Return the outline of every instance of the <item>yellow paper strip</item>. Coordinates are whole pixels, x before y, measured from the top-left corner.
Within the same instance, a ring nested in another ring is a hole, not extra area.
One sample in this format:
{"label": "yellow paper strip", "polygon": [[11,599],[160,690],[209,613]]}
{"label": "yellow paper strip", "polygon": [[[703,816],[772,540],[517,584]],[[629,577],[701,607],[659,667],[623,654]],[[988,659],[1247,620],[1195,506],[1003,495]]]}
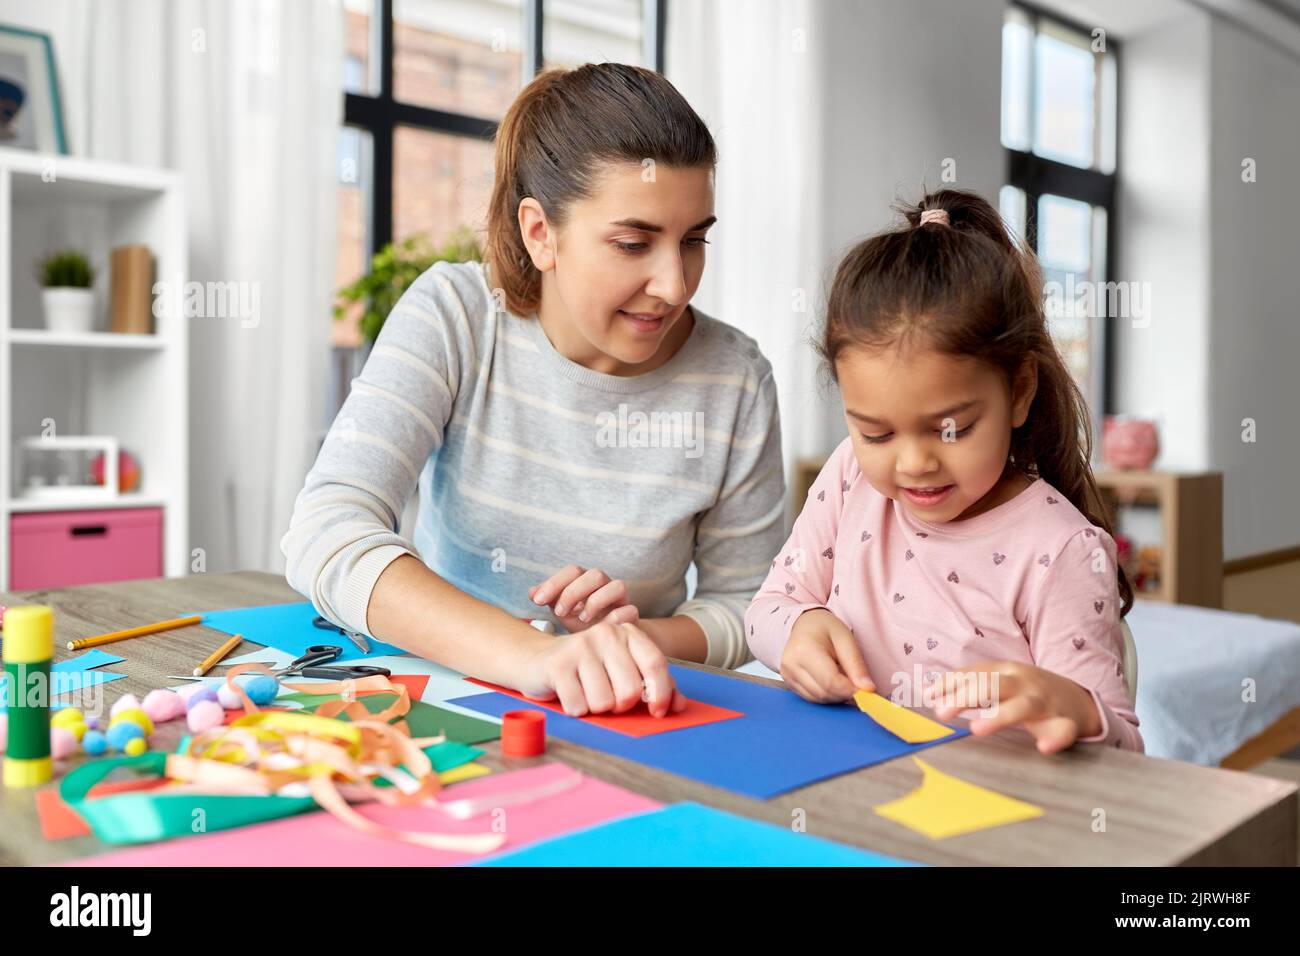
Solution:
{"label": "yellow paper strip", "polygon": [[941,739],[954,733],[953,729],[899,705],[880,695],[859,689],[854,695],[854,699],[860,709],[887,730],[907,743],[922,743]]}
{"label": "yellow paper strip", "polygon": [[487,767],[477,762],[469,762],[438,774],[439,781],[444,785],[448,785],[467,780],[489,775],[492,771]]}
{"label": "yellow paper strip", "polygon": [[923,781],[919,788],[901,798],[874,808],[875,813],[936,840],[1034,818],[1045,813],[1042,808],[987,789],[942,772],[914,757],[914,761],[923,771]]}

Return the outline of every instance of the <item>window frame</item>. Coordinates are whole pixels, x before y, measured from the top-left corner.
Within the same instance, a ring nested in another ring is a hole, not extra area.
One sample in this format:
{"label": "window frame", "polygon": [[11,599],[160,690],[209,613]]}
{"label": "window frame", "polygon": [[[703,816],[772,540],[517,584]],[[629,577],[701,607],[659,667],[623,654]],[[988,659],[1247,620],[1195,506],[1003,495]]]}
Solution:
{"label": "window frame", "polygon": [[[372,74],[379,84],[376,95],[345,92],[343,125],[368,132],[371,138],[370,191],[366,208],[366,229],[368,253],[372,256],[393,241],[394,136],[399,126],[491,141],[500,123],[491,119],[404,102],[394,97],[394,0],[373,0],[371,15],[371,52]],[[522,40],[525,84],[542,70],[544,59],[544,0],[522,0],[523,25]],[[667,0],[643,0],[643,57],[660,74],[664,69]]]}
{"label": "window frame", "polygon": [[[370,191],[363,195],[367,260],[393,241],[394,142],[398,126],[492,141],[499,121],[405,102],[394,97],[394,0],[372,0],[369,59],[372,82],[377,80],[377,94],[344,92],[343,127],[370,133],[370,150],[361,149],[361,178],[357,185]],[[369,348],[364,344],[357,346],[334,346],[331,350],[326,418],[326,429],[346,400],[350,383],[363,365]],[[522,0],[523,83],[529,82],[544,67],[544,0]],[[643,59],[662,75],[665,67],[665,45],[668,0],[643,0]]]}
{"label": "window frame", "polygon": [[[1115,167],[1109,174],[1097,169],[1085,169],[1033,153],[1033,129],[1028,150],[1021,150],[1003,145],[1005,163],[1004,180],[1007,185],[1023,190],[1025,197],[1025,240],[1031,249],[1037,250],[1037,214],[1039,198],[1045,193],[1085,202],[1106,212],[1106,250],[1103,281],[1114,281],[1118,228],[1116,201],[1120,163],[1120,91],[1122,80],[1121,46],[1106,32],[1106,53],[1113,58],[1116,90],[1114,111]],[[1093,375],[1097,383],[1101,416],[1115,412],[1114,369],[1116,365],[1114,319],[1106,310],[1106,298],[1098,296],[1099,314],[1095,330],[1102,340],[1092,353],[1101,357],[1101,369]],[[1084,36],[1091,36],[1093,28],[1021,0],[1013,0],[1010,6],[1027,18],[1036,37],[1044,20]],[[1032,105],[1035,63],[1031,56],[1030,96]],[[1094,422],[1094,428],[1099,430],[1100,422]]]}

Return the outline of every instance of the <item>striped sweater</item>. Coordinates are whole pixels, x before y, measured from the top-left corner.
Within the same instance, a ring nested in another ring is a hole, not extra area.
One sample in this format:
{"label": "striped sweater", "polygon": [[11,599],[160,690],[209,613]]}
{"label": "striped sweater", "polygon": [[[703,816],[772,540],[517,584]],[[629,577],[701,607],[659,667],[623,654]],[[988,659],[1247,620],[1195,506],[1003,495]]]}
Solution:
{"label": "striped sweater", "polygon": [[[524,319],[497,306],[481,263],[438,263],[415,281],[394,308],[306,478],[282,543],[288,582],[334,622],[365,633],[370,592],[382,571],[401,554],[415,554],[447,582],[516,616],[545,616],[528,598],[528,589],[570,563],[599,569],[628,583],[629,599],[645,618],[689,615],[707,637],[708,663],[731,668],[751,659],[743,631],[743,613],[784,540],[784,490],[778,409],[771,367],[751,338],[696,310],[692,334],[670,360],[644,375],[614,376],[584,368],[556,352],[534,315]],[[418,484],[419,509],[413,543],[396,533],[405,503]],[[698,575],[695,594],[687,600],[686,572],[693,561]]]}

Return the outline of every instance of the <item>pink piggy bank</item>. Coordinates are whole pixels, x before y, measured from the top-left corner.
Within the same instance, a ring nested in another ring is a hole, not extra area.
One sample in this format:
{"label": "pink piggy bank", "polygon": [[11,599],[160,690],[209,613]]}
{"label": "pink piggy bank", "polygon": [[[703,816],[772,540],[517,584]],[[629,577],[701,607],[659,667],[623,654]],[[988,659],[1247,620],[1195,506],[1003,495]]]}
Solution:
{"label": "pink piggy bank", "polygon": [[1124,418],[1108,415],[1103,421],[1102,458],[1109,467],[1119,470],[1148,470],[1158,455],[1158,441],[1155,422]]}

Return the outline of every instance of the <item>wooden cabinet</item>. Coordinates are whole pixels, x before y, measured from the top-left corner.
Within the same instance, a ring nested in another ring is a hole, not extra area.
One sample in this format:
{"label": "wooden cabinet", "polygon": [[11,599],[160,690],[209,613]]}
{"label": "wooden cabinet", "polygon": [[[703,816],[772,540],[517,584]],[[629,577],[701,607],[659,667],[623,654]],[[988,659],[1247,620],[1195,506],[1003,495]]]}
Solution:
{"label": "wooden cabinet", "polygon": [[1180,473],[1153,471],[1097,471],[1095,476],[1100,492],[1107,503],[1117,527],[1123,528],[1123,509],[1148,507],[1159,509],[1162,526],[1160,584],[1158,590],[1137,592],[1135,596],[1143,599],[1216,608],[1223,607],[1223,540],[1222,473]]}

